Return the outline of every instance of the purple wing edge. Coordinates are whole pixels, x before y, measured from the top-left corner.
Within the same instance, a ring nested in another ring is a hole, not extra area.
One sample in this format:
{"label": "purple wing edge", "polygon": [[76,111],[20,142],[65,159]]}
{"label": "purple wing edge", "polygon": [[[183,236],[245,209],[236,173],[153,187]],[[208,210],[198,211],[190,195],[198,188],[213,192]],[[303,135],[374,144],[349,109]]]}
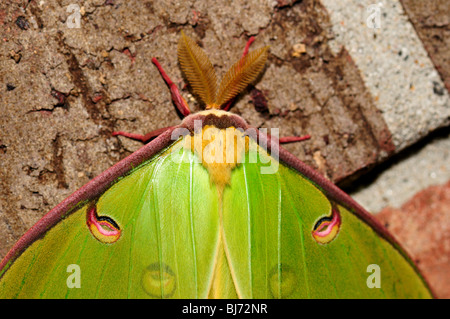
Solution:
{"label": "purple wing edge", "polygon": [[418,268],[408,253],[402,246],[378,220],[348,195],[314,169],[307,165],[277,143],[272,141],[270,137],[259,130],[249,125],[239,116],[229,113],[226,117],[222,116],[194,114],[185,118],[181,124],[170,128],[152,141],[114,165],[93,179],[76,191],[47,213],[19,239],[6,255],[0,263],[0,279],[9,264],[13,262],[28,246],[40,237],[49,229],[55,225],[66,215],[71,213],[77,208],[79,203],[92,199],[100,195],[113,184],[116,180],[155,155],[174,142],[172,136],[173,131],[179,128],[187,128],[190,132],[194,131],[194,120],[202,120],[203,125],[214,125],[219,128],[224,128],[232,126],[246,130],[256,130],[256,136],[249,136],[255,139],[258,144],[270,152],[278,152],[280,161],[306,177],[322,190],[328,197],[344,206],[375,230],[381,236],[389,242],[404,256],[419,275],[435,299],[436,295],[426,278]]}
{"label": "purple wing edge", "polygon": [[303,162],[277,143],[271,143],[271,137],[258,130],[258,144],[271,151],[273,147],[276,147],[281,162],[294,169],[305,176],[323,191],[330,198],[348,209],[364,222],[370,226],[382,237],[386,240],[406,258],[406,259],[418,274],[434,298],[436,298],[436,294],[426,277],[417,266],[407,251],[380,222],[376,219],[374,215],[365,210],[363,207],[347,194],[317,171]]}
{"label": "purple wing edge", "polygon": [[56,206],[46,214],[23,235],[8,252],[0,263],[0,279],[6,267],[12,262],[32,243],[39,238],[49,229],[54,226],[63,218],[78,208],[80,203],[93,199],[101,194],[107,189],[120,177],[124,175],[148,159],[157,154],[173,142],[171,138],[172,132],[178,127],[171,127],[151,142],[145,145],[138,150],[117,163],[90,181],[72,194]]}

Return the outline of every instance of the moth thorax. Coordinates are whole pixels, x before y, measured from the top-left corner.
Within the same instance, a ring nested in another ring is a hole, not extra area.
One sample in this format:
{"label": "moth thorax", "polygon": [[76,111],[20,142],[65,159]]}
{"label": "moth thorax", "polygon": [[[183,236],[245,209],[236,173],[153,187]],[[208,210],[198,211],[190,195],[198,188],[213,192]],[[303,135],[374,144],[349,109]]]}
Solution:
{"label": "moth thorax", "polygon": [[220,129],[214,126],[206,125],[200,131],[196,132],[191,136],[186,136],[184,147],[190,149],[200,159],[202,164],[208,171],[210,175],[211,181],[220,187],[227,185],[230,181],[231,172],[244,158],[249,146],[249,142],[248,138],[243,131],[234,127],[229,127],[224,129]]}

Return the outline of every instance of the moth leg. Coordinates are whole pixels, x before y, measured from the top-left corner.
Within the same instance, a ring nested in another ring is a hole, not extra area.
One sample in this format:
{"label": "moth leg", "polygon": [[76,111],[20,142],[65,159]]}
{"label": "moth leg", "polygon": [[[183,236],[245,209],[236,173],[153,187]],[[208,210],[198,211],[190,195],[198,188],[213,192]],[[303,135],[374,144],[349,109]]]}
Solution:
{"label": "moth leg", "polygon": [[158,69],[161,75],[166,83],[169,87],[171,93],[172,99],[175,105],[180,112],[183,116],[184,117],[188,116],[191,113],[188,105],[184,98],[181,95],[177,87],[166,73],[162,67],[159,63],[156,58],[152,58],[152,61]]}
{"label": "moth leg", "polygon": [[[153,58],[152,61],[158,69],[161,75],[168,86],[171,92],[172,99],[175,105],[182,115],[185,117],[191,113],[188,105],[184,98],[181,95],[177,87],[170,78],[159,63],[156,58]],[[134,133],[130,133],[121,131],[116,131],[111,134],[114,136],[123,136],[132,139],[140,141],[144,143],[148,142],[152,139],[158,136],[164,132],[168,129],[172,128],[172,126],[158,129],[150,132],[144,135]]]}
{"label": "moth leg", "polygon": [[[279,139],[279,143],[282,144],[297,142],[304,141],[310,139],[311,137],[310,135],[306,135],[304,136],[299,136],[301,137],[294,136],[282,137]],[[244,58],[248,53],[250,45],[254,42],[255,38],[253,36],[248,40],[243,53],[242,58]],[[231,105],[234,99],[233,99],[227,103],[224,108],[224,110],[228,110]]]}
{"label": "moth leg", "polygon": [[164,127],[150,132],[144,135],[137,134],[133,133],[129,133],[121,131],[116,131],[111,134],[114,136],[123,136],[132,139],[140,141],[144,143],[148,142],[152,139],[160,135],[166,131],[167,130],[173,127],[174,126],[170,126],[168,127]]}
{"label": "moth leg", "polygon": [[[255,37],[251,36],[253,37],[250,37],[245,46],[244,51],[242,55],[241,59],[245,57],[248,53],[250,45],[255,41]],[[235,98],[233,98],[227,102],[222,109],[226,111],[228,111],[235,100]]]}
{"label": "moth leg", "polygon": [[279,143],[284,144],[288,143],[304,141],[310,139],[311,137],[310,135],[306,135],[304,136],[299,136],[301,137],[293,136],[282,137],[279,139]]}
{"label": "moth leg", "polygon": [[[285,144],[289,143],[298,142],[304,141],[309,139],[312,137],[309,135],[304,135],[306,136],[302,136],[296,137],[298,136],[292,136],[282,137],[278,139],[278,142],[281,144]],[[272,139],[277,139],[269,134],[266,134]]]}
{"label": "moth leg", "polygon": [[253,37],[250,37],[246,44],[242,57],[242,58],[246,56],[248,53],[250,45],[255,41],[255,37],[251,36]]}

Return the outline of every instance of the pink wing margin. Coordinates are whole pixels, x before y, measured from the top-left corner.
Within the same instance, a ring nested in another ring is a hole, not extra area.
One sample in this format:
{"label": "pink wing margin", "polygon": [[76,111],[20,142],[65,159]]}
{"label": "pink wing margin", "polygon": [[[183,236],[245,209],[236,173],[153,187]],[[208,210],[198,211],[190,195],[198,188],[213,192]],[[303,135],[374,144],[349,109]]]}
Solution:
{"label": "pink wing margin", "polygon": [[376,219],[374,215],[370,213],[366,210],[351,197],[311,167],[307,165],[281,146],[276,143],[274,144],[270,142],[270,136],[268,136],[258,130],[258,144],[269,150],[274,146],[278,149],[280,162],[281,162],[294,169],[306,177],[322,190],[326,194],[328,198],[342,205],[356,215],[357,217],[370,226],[383,238],[389,242],[404,256],[419,275],[424,283],[427,287],[434,298],[436,298],[436,294],[431,287],[427,279],[413,261],[411,257],[403,247],[381,223]]}
{"label": "pink wing margin", "polygon": [[349,196],[315,170],[304,163],[277,143],[271,142],[271,138],[257,129],[250,126],[239,116],[230,113],[226,116],[218,117],[214,115],[193,114],[185,118],[180,125],[169,128],[155,139],[102,173],[72,194],[45,215],[23,235],[7,254],[0,264],[0,273],[11,262],[18,258],[23,251],[37,239],[44,235],[47,230],[54,226],[63,218],[77,209],[81,203],[97,198],[113,184],[119,178],[127,174],[134,168],[153,157],[174,142],[171,134],[178,128],[187,129],[193,133],[195,120],[202,120],[202,125],[213,125],[219,128],[224,128],[232,126],[245,130],[252,129],[257,132],[256,140],[258,144],[270,152],[278,152],[280,162],[294,169],[306,177],[322,190],[330,199],[344,206],[375,230],[381,236],[392,244],[408,261],[420,276],[434,297],[436,295],[424,276],[414,263],[406,251],[399,243],[377,219]]}
{"label": "pink wing margin", "polygon": [[133,169],[145,161],[151,158],[172,143],[171,135],[173,130],[178,127],[172,127],[167,130],[158,137],[138,150],[114,165],[96,177],[76,191],[47,213],[20,238],[0,263],[0,274],[8,263],[15,260],[28,246],[43,235],[49,229],[57,224],[63,218],[77,209],[81,203],[94,199],[99,196],[105,191],[120,177],[125,175]]}

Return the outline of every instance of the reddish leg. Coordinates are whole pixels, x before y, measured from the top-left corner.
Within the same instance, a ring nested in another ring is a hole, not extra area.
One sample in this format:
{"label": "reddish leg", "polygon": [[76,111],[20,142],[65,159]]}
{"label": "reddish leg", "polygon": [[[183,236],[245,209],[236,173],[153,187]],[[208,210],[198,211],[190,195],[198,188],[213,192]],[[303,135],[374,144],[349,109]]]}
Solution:
{"label": "reddish leg", "polygon": [[[293,136],[283,137],[279,139],[279,143],[282,144],[297,142],[298,142],[310,139],[311,137],[310,135],[307,135],[299,137]],[[253,36],[247,41],[242,57],[243,59],[248,53],[250,45],[255,41],[255,38]],[[228,111],[230,107],[234,100],[235,99],[233,99],[228,102],[225,105],[223,109],[227,111]]]}
{"label": "reddish leg", "polygon": [[298,142],[310,139],[311,137],[310,135],[307,135],[298,137],[294,136],[282,137],[279,139],[279,143],[283,144],[295,142]]}
{"label": "reddish leg", "polygon": [[166,127],[155,130],[144,135],[141,135],[133,133],[129,133],[120,131],[114,132],[111,134],[114,136],[118,136],[118,135],[126,137],[146,143],[150,141],[152,139],[158,136],[167,130],[173,127],[171,125],[170,127]]}
{"label": "reddish leg", "polygon": [[[310,139],[311,137],[310,135],[306,135],[304,136],[299,136],[301,137],[294,136],[282,137],[278,139],[278,142],[281,144],[285,144],[289,143],[298,142],[304,141]],[[269,134],[267,135],[272,139],[277,139]]]}
{"label": "reddish leg", "polygon": [[[158,69],[161,75],[166,83],[169,87],[171,93],[172,99],[175,105],[180,112],[184,117],[188,116],[191,113],[187,103],[181,95],[177,87],[169,77],[159,63],[156,58],[153,58],[152,61]],[[129,133],[121,131],[113,132],[112,135],[115,136],[123,136],[146,143],[152,139],[158,136],[164,132],[173,127],[165,127],[153,131],[143,135],[133,133]]]}
{"label": "reddish leg", "polygon": [[235,99],[234,96],[233,98],[229,100],[229,101],[225,103],[223,108],[221,108],[225,111],[229,111],[229,110]]}
{"label": "reddish leg", "polygon": [[255,37],[251,36],[253,37],[250,37],[246,44],[242,57],[242,58],[246,56],[248,53],[250,45],[255,41]]}
{"label": "reddish leg", "polygon": [[178,88],[169,77],[164,70],[157,60],[156,58],[152,58],[152,61],[158,69],[161,75],[168,86],[170,90],[173,102],[177,108],[184,117],[188,116],[191,113],[189,107],[187,103],[181,95],[178,89]]}
{"label": "reddish leg", "polygon": [[[252,36],[247,42],[242,55],[241,59],[245,57],[248,53],[250,45],[255,41],[255,38]],[[227,102],[226,103],[222,109],[226,111],[228,111],[235,100],[235,98],[233,98]]]}

